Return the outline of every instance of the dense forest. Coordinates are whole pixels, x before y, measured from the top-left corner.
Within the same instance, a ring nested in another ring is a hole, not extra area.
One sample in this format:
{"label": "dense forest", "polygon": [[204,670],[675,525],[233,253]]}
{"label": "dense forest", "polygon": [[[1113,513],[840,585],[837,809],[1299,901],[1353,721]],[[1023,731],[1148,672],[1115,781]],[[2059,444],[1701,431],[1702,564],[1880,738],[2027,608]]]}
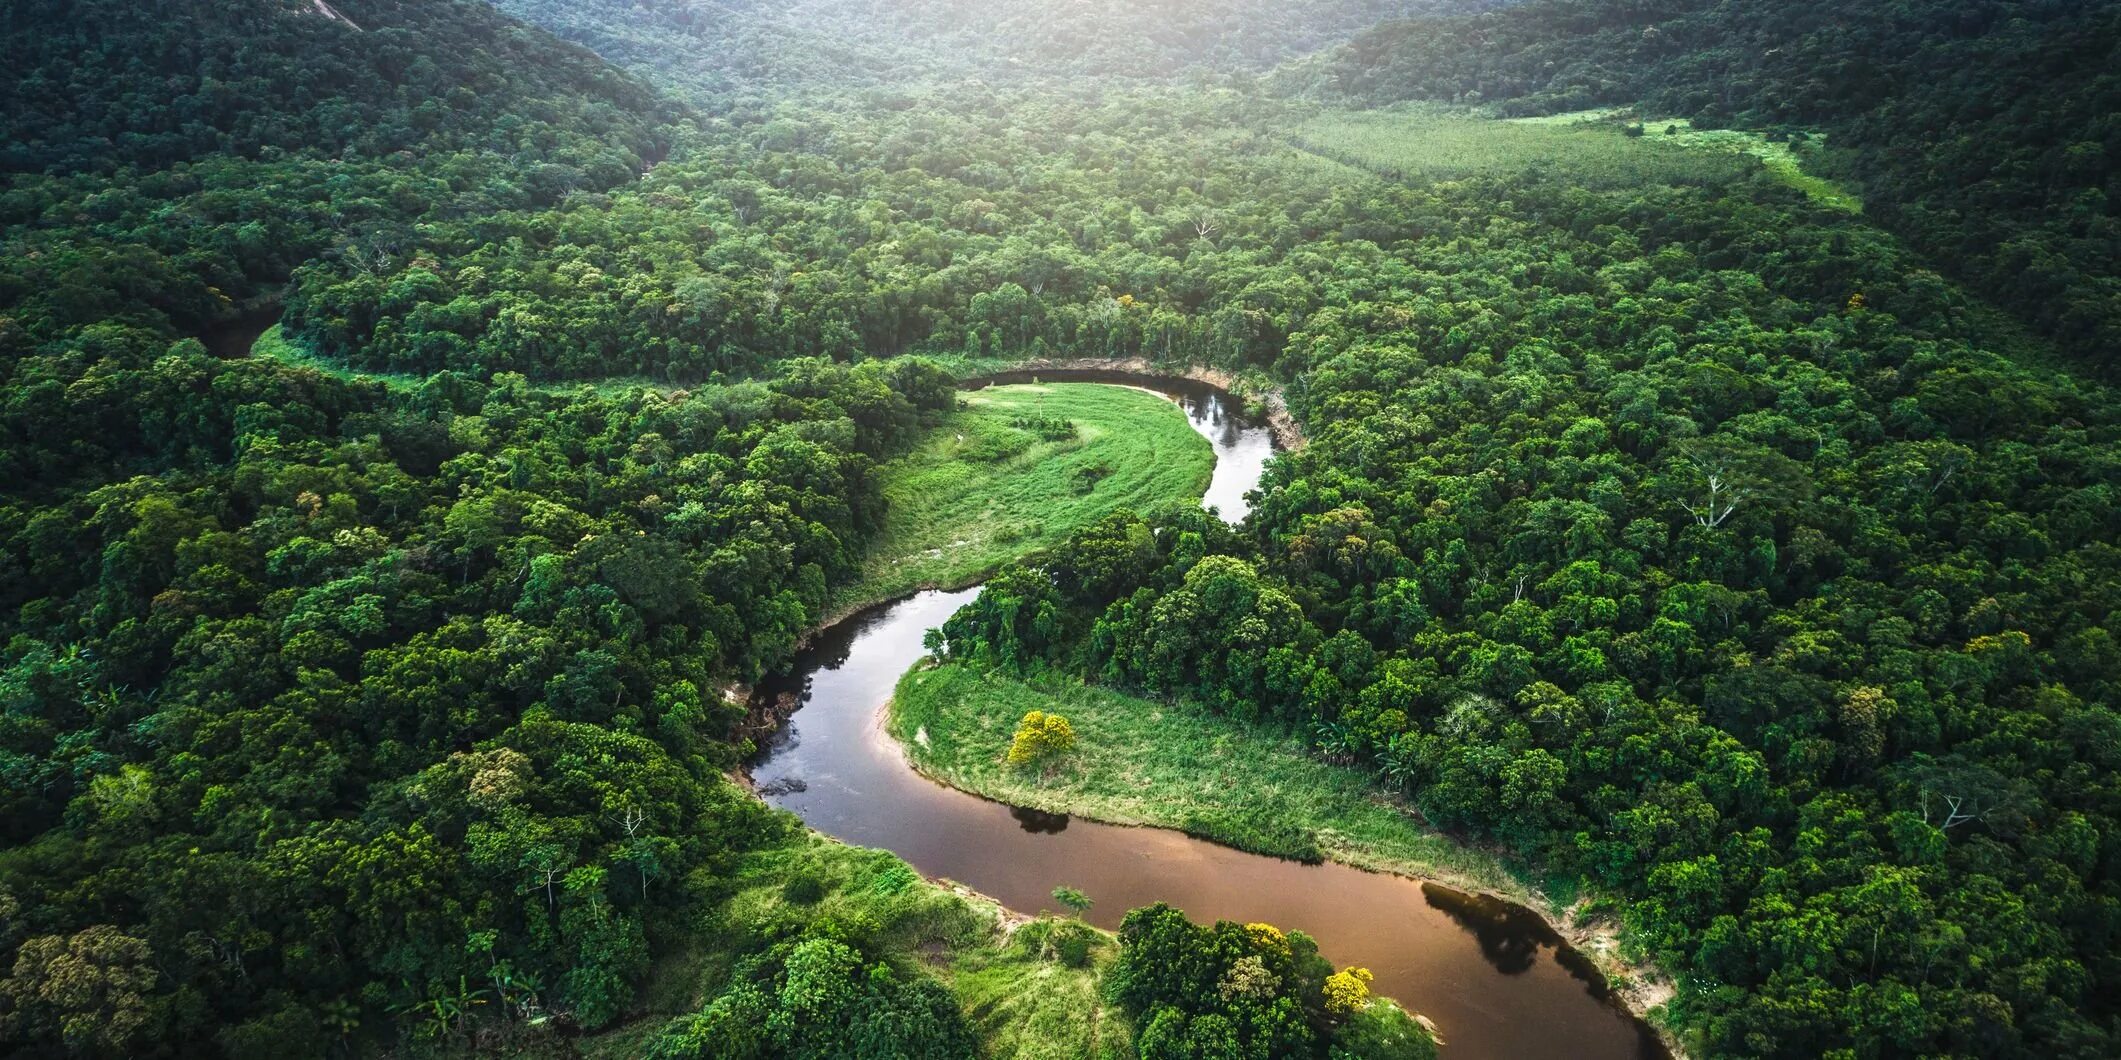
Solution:
{"label": "dense forest", "polygon": [[2053,0],[1905,0],[1889,3],[1535,0],[1486,15],[1388,23],[1284,77],[1293,89],[1373,104],[1413,98],[1482,104],[1504,114],[1547,114],[1614,105],[1637,107],[1647,121],[1669,117],[1767,130],[1813,145],[1816,165],[1862,188],[1872,216],[1958,277],[2107,372],[2121,337],[2121,43],[2121,7]]}
{"label": "dense forest", "polygon": [[[1697,1056],[2112,1056],[2121,1046],[2121,721],[2120,404],[2101,380],[2117,331],[2115,5],[2046,3],[1249,3],[616,3],[605,0],[185,0],[155,7],[79,0],[10,6],[0,175],[0,1052],[31,1057],[363,1055],[594,1048],[593,1031],[635,1028],[609,1056],[1005,1056],[985,1010],[885,923],[824,912],[841,896],[942,902],[906,867],[787,870],[812,840],[730,776],[752,748],[738,687],[781,668],[860,570],[885,515],[877,472],[955,410],[957,375],[1037,357],[1121,357],[1219,369],[1281,393],[1310,443],[1274,461],[1246,521],[1124,512],[1000,571],[934,643],[959,664],[1088,681],[1216,711],[1383,778],[1432,826],[1599,896],[1633,956],[1677,982],[1657,1021]],[[1127,1030],[1116,1057],[1426,1057],[1430,1039],[1301,935],[1145,908],[1110,936],[1052,917],[1015,930],[1041,985],[1089,970]],[[1823,204],[1756,163],[1628,135],[1670,117],[1766,132],[1863,196],[1861,215]],[[1322,114],[1417,102],[1404,165],[1375,166],[1302,133]],[[201,339],[277,319],[280,350],[218,356]],[[1626,106],[1620,121],[1552,133],[1498,119]],[[671,967],[697,973],[675,1004],[653,996]]]}

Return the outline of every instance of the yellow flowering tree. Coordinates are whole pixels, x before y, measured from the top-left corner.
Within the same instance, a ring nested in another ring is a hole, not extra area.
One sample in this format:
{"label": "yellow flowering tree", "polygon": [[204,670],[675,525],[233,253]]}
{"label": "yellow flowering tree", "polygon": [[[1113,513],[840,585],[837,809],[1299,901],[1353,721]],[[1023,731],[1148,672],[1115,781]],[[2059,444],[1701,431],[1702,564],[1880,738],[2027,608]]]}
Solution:
{"label": "yellow flowering tree", "polygon": [[1329,1013],[1341,1016],[1351,1015],[1362,1010],[1368,1002],[1373,975],[1369,970],[1359,967],[1350,967],[1327,977],[1323,986],[1325,1007]]}
{"label": "yellow flowering tree", "polygon": [[1023,715],[1007,755],[1008,763],[1018,766],[1026,766],[1066,751],[1074,745],[1076,736],[1067,720],[1058,714],[1034,710]]}

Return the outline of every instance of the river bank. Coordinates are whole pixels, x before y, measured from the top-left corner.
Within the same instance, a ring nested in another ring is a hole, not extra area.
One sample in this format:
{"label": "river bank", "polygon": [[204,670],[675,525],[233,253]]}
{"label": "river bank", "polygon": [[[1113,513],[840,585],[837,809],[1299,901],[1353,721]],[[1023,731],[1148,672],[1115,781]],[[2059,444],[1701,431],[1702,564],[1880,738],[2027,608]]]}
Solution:
{"label": "river bank", "polygon": [[1113,380],[1150,385],[1181,380],[1220,390],[1236,398],[1246,412],[1254,412],[1272,434],[1276,448],[1295,452],[1307,445],[1307,437],[1287,407],[1280,389],[1256,386],[1227,370],[1201,365],[1169,365],[1138,357],[1126,358],[1039,358],[1018,362],[1005,369],[965,376],[959,383],[962,388],[1026,381],[1035,375],[1055,381],[1069,380],[1071,376],[1085,377],[1079,381],[1101,381],[1098,376],[1121,377]]}
{"label": "river bank", "polygon": [[[1405,802],[1358,770],[1318,761],[1296,737],[1281,737],[1231,719],[1060,680],[1028,682],[952,664],[912,670],[902,678],[881,722],[914,770],[939,783],[1011,805],[1114,824],[1166,828],[1262,854],[1335,863],[1442,886],[1459,894],[1430,894],[1431,901],[1453,903],[1459,916],[1492,920],[1533,914],[1561,960],[1584,962],[1577,970],[1600,979],[1615,1003],[1654,1027],[1655,1010],[1672,996],[1672,985],[1655,968],[1623,958],[1612,922],[1584,915],[1585,902],[1533,886],[1489,853],[1425,829]],[[1079,738],[1075,750],[1046,768],[1025,771],[1003,761],[1017,719],[1030,710],[1057,712],[1069,718]],[[1676,1042],[1663,1035],[1666,1050],[1683,1056]]]}

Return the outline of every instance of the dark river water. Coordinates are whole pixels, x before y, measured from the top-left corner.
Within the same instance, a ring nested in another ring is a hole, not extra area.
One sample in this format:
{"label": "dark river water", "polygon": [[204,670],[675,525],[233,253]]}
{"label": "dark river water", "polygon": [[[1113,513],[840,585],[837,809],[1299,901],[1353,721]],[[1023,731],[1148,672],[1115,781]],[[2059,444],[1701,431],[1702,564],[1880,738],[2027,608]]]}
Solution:
{"label": "dark river water", "polygon": [[[894,851],[925,874],[956,880],[1024,913],[1055,910],[1050,891],[1065,883],[1095,900],[1088,919],[1111,929],[1131,907],[1167,901],[1198,921],[1266,922],[1312,935],[1335,966],[1361,965],[1376,974],[1374,989],[1435,1021],[1450,1059],[1553,1057],[1623,1060],[1666,1056],[1653,1034],[1609,999],[1602,982],[1534,913],[1512,905],[1428,883],[1331,864],[1311,865],[1251,854],[1166,830],[1116,826],[1012,807],[948,788],[918,775],[883,728],[882,710],[900,677],[923,653],[921,636],[977,594],[978,588],[950,592],[929,591],[861,613],[821,633],[785,677],[761,684],[757,695],[801,694],[803,705],[768,743],[752,766],[752,776],[770,802],[795,812],[812,827],[847,842]],[[1234,520],[1247,510],[1243,499],[1272,450],[1265,431],[1233,418],[1219,392],[1170,393],[1217,449],[1218,463],[1206,502]]]}

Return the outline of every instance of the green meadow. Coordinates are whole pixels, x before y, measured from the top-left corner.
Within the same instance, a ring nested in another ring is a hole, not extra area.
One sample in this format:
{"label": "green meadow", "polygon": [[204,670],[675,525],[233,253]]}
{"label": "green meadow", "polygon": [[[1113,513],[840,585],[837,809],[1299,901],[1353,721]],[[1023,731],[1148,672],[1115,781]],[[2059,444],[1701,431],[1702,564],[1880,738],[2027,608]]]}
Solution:
{"label": "green meadow", "polygon": [[1213,452],[1175,404],[1144,390],[1103,384],[1063,383],[998,386],[961,394],[959,407],[911,451],[879,469],[888,506],[884,526],[868,552],[862,579],[843,593],[842,603],[857,604],[888,599],[922,587],[962,586],[976,582],[1003,564],[1056,543],[1112,510],[1194,504],[1204,493],[1214,466]]}
{"label": "green meadow", "polygon": [[[1525,885],[1493,858],[1427,830],[1400,800],[1363,772],[1313,758],[1302,738],[1183,705],[1153,701],[1061,679],[1019,679],[958,664],[918,667],[902,678],[890,708],[888,730],[903,744],[916,768],[953,786],[1008,803],[1117,823],[1173,828],[1253,852],[1309,860],[1326,859],[1538,901]],[[1003,760],[1018,720],[1031,709],[1062,714],[1078,735],[1075,747],[1045,769],[1013,767]]]}
{"label": "green meadow", "polygon": [[1701,152],[1679,143],[1626,136],[1619,125],[1587,121],[1498,121],[1435,105],[1401,105],[1374,111],[1330,111],[1295,125],[1285,133],[1292,144],[1312,153],[1390,177],[1439,181],[1509,177],[1532,171],[1565,170],[1574,184],[1603,189],[1728,179],[1751,162],[1735,153]]}

